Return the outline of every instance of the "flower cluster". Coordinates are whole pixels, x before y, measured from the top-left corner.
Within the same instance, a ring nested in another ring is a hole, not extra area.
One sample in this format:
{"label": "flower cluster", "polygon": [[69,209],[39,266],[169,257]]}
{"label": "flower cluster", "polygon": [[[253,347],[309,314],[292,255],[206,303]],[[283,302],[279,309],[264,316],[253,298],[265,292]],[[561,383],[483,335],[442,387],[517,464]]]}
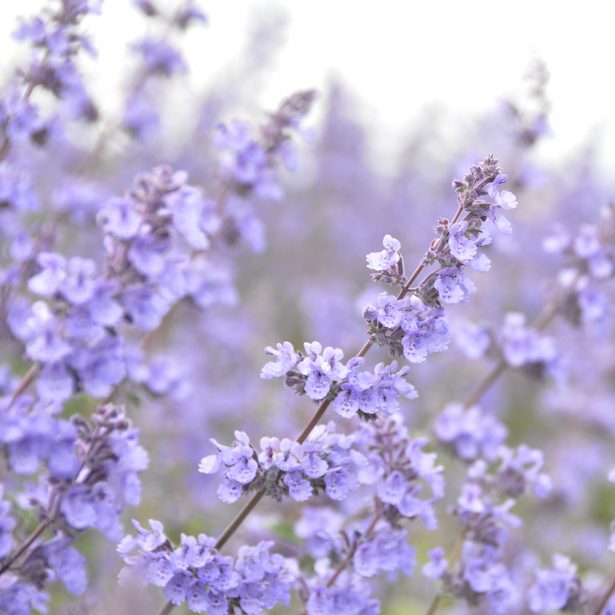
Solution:
{"label": "flower cluster", "polygon": [[[134,189],[124,197],[112,199],[99,215],[99,221],[105,234],[106,261],[108,270],[123,287],[122,302],[127,319],[146,332],[156,328],[174,303],[187,295],[200,305],[213,303],[207,277],[201,274],[207,265],[214,270],[203,253],[209,246],[211,238],[220,227],[220,220],[215,211],[215,204],[204,198],[200,190],[187,184],[187,175],[183,172],[174,172],[170,167],[159,167],[149,174],[138,177]],[[224,301],[228,295],[226,289],[220,289],[219,300]]]}
{"label": "flower cluster", "polygon": [[556,553],[552,559],[553,569],[539,569],[536,574],[536,580],[528,590],[528,601],[531,611],[535,613],[541,613],[557,611],[573,611],[580,607],[581,591],[580,580],[577,574],[577,566],[572,563],[568,557]]}
{"label": "flower cluster", "polygon": [[436,529],[437,521],[434,510],[434,503],[444,496],[443,466],[436,464],[436,453],[423,451],[429,441],[425,438],[411,439],[406,426],[400,413],[368,423],[362,424],[360,430],[361,449],[365,454],[370,464],[371,481],[374,485],[377,498],[383,503],[387,518],[392,519],[404,517],[410,519],[419,518],[428,529]]}
{"label": "flower cluster", "polygon": [[492,613],[511,613],[521,598],[504,559],[504,550],[510,528],[520,527],[521,519],[510,512],[516,500],[526,493],[530,493],[537,497],[546,497],[550,490],[550,479],[543,471],[543,454],[522,444],[515,450],[502,445],[498,451],[497,461],[491,470],[488,461],[480,458],[469,467],[465,481],[453,512],[464,528],[460,560],[452,570],[446,564],[441,549],[432,550],[429,564],[423,572],[431,578],[441,578],[448,591],[472,604],[485,600]]}
{"label": "flower cluster", "polygon": [[394,357],[403,355],[410,363],[422,363],[430,353],[446,351],[449,342],[448,327],[443,308],[426,305],[417,295],[411,295],[400,299],[386,293],[381,293],[378,298],[376,306],[367,306],[364,311],[364,317],[369,324],[377,343],[386,346]]}
{"label": "flower cluster", "polygon": [[295,527],[296,534],[305,541],[307,551],[314,559],[314,574],[304,579],[304,590],[301,594],[308,613],[319,613],[330,615],[340,611],[359,615],[379,611],[379,602],[372,595],[368,580],[384,572],[391,581],[393,572],[400,572],[407,576],[412,575],[415,565],[415,550],[408,542],[408,532],[400,526],[402,520],[420,519],[428,529],[433,530],[438,526],[432,504],[444,494],[443,467],[435,465],[435,454],[422,451],[427,439],[411,440],[400,414],[360,425],[358,450],[363,451],[370,461],[365,472],[374,491],[374,505],[359,515],[359,519],[344,525],[344,517],[329,509],[306,509]]}
{"label": "flower cluster", "polygon": [[215,547],[215,540],[203,534],[196,537],[182,534],[181,543],[175,547],[166,535],[161,522],[150,520],[150,529],[142,528],[138,522],[132,521],[138,534],[126,536],[117,548],[126,564],[119,577],[125,581],[134,578],[162,588],[167,599],[174,605],[186,603],[192,612],[223,615],[236,608],[247,614],[254,615],[271,609],[278,604],[288,604],[296,576],[296,565],[293,561],[270,551],[273,543],[264,541],[255,546],[242,546],[235,558],[221,555]]}
{"label": "flower cluster", "polygon": [[15,572],[7,573],[3,580],[3,585],[0,589],[0,598],[2,606],[11,605],[6,613],[25,614],[35,611],[46,612],[49,595],[40,589],[47,580],[60,580],[70,594],[80,595],[86,590],[87,582],[86,559],[71,544],[71,538],[63,536],[58,536],[38,546],[28,553],[26,557]]}
{"label": "flower cluster", "polygon": [[426,303],[455,303],[464,302],[476,289],[472,281],[466,276],[465,269],[468,265],[476,271],[482,272],[490,269],[490,261],[484,253],[479,253],[479,249],[491,243],[492,239],[485,225],[486,220],[491,220],[497,231],[508,234],[511,230],[510,224],[501,212],[517,207],[515,194],[499,189],[508,179],[501,173],[496,160],[489,156],[478,165],[474,165],[464,179],[454,181],[453,186],[458,195],[459,215],[452,221],[442,219],[436,229],[436,236],[427,257],[429,263],[438,263],[439,268],[420,285],[418,293]]}
{"label": "flower cluster", "polygon": [[[327,517],[312,515],[308,516],[300,520],[301,537],[309,543],[317,536],[321,545],[325,541],[329,548],[326,552],[322,549],[319,555],[312,553],[317,558],[314,565],[316,575],[304,580],[306,588],[302,595],[308,613],[331,615],[342,612],[354,615],[379,612],[379,601],[373,597],[367,581],[380,573],[387,573],[390,579],[393,573],[400,572],[406,576],[411,576],[415,566],[415,549],[408,544],[406,531],[379,519],[374,525],[355,524],[340,532],[322,523]],[[335,567],[334,562],[343,562],[345,566],[342,574],[336,574],[340,567]]]}
{"label": "flower cluster", "polygon": [[360,370],[364,363],[363,357],[355,357],[344,364],[342,360],[344,356],[342,349],[329,347],[323,349],[321,344],[317,341],[304,344],[305,353],[297,352],[290,342],[278,343],[275,348],[267,347],[264,351],[275,358],[262,368],[261,377],[265,379],[284,376],[286,385],[299,394],[305,394],[313,400],[333,399],[333,409],[346,419],[358,414],[365,416],[381,413],[389,414],[398,410],[400,397],[415,399],[418,394],[415,388],[404,378],[409,371],[406,366],[399,369],[395,361],[387,365],[383,363],[377,364],[372,372]]}
{"label": "flower cluster", "polygon": [[48,580],[60,579],[71,593],[80,594],[86,589],[87,581],[85,559],[71,544],[75,533],[94,527],[112,541],[122,536],[120,516],[126,505],[137,505],[141,499],[139,474],[148,466],[148,455],[139,443],[137,432],[126,419],[123,409],[110,405],[100,406],[89,422],[77,415],[69,422],[44,413],[40,408],[27,409],[27,399],[23,398],[0,420],[0,441],[5,449],[11,469],[19,475],[39,475],[38,485],[30,487],[19,501],[20,507],[34,510],[41,521],[34,533],[35,538],[46,530],[52,531],[52,536],[24,552],[15,549],[11,531],[16,525],[7,502],[0,502],[2,532],[0,536],[0,574],[10,570],[7,582],[0,589],[2,605],[9,599],[15,600],[15,612],[24,612],[28,608],[42,608],[49,596],[40,590]]}
{"label": "flower cluster", "polygon": [[38,107],[29,100],[34,88],[42,88],[61,100],[63,109],[69,117],[95,121],[98,117],[98,112],[89,94],[75,61],[81,50],[94,56],[95,50],[89,38],[80,29],[81,22],[87,15],[100,13],[100,1],[66,0],[58,3],[54,10],[43,12],[41,16],[22,21],[14,34],[15,39],[29,41],[32,50],[28,68],[23,73],[23,90],[15,83],[10,91],[0,102],[0,119],[3,141],[0,147],[0,158],[4,158],[12,144],[28,140],[36,144],[44,144],[53,128],[54,118],[43,118]]}
{"label": "flower cluster", "polygon": [[225,221],[225,235],[231,243],[241,239],[255,251],[261,251],[264,246],[262,223],[250,203],[250,199],[265,200],[280,200],[283,194],[279,177],[279,165],[280,161],[289,170],[295,170],[297,163],[297,155],[290,139],[293,132],[301,131],[301,121],[310,109],[315,98],[315,90],[299,91],[287,98],[260,128],[260,137],[254,137],[247,123],[236,120],[229,124],[220,124],[214,142],[221,152],[219,174],[228,196],[227,215]]}
{"label": "flower cluster", "polygon": [[251,446],[247,434],[235,431],[235,441],[232,447],[224,446],[211,439],[220,453],[203,458],[199,466],[199,471],[205,474],[213,474],[225,468],[225,479],[218,489],[218,496],[223,502],[232,503],[249,491],[264,489],[267,494],[280,501],[287,494],[296,501],[303,502],[313,494],[323,491],[333,500],[342,500],[362,482],[362,474],[367,472],[367,461],[364,455],[356,449],[355,436],[336,433],[334,423],[317,426],[303,444],[286,438],[280,439],[267,437],[261,438],[259,453]]}
{"label": "flower cluster", "polygon": [[499,330],[491,330],[487,327],[482,327],[463,322],[458,324],[453,333],[456,342],[467,356],[474,359],[490,355],[500,358],[509,367],[523,370],[530,375],[537,377],[547,376],[557,379],[562,372],[561,356],[557,348],[553,337],[528,324],[524,314],[517,312],[510,312],[505,315],[504,322]]}
{"label": "flower cluster", "polygon": [[615,272],[615,213],[612,206],[603,208],[600,224],[586,224],[581,226],[575,235],[560,225],[554,233],[544,241],[544,248],[547,252],[563,255],[568,261],[560,274],[560,281],[566,288],[573,285],[563,312],[575,323],[600,324],[607,320],[610,314],[608,298],[598,286],[605,281],[612,278]]}
{"label": "flower cluster", "polygon": [[126,377],[125,342],[118,329],[122,323],[129,323],[144,331],[156,329],[174,304],[188,296],[198,304],[208,306],[217,301],[225,302],[235,297],[227,287],[212,287],[201,271],[204,265],[201,254],[208,245],[208,234],[216,230],[216,217],[198,189],[186,185],[186,174],[173,172],[170,168],[161,167],[139,178],[136,190],[122,198],[111,199],[98,216],[105,234],[107,270],[104,275],[97,273],[95,261],[79,257],[65,258],[57,252],[40,252],[36,257],[36,272],[27,281],[29,291],[42,299],[30,306],[16,299],[9,310],[9,321],[13,334],[24,343],[27,357],[41,365],[41,373],[37,380],[37,391],[42,401],[63,402],[76,390],[84,390],[96,397],[104,397]]}
{"label": "flower cluster", "polygon": [[527,326],[525,316],[519,313],[508,313],[505,318],[504,324],[501,330],[500,346],[503,357],[508,365],[515,368],[524,367],[531,372],[542,374],[546,373],[552,375],[556,373],[559,366],[559,357],[552,337],[541,333]]}
{"label": "flower cluster", "polygon": [[258,198],[279,199],[282,195],[276,171],[276,160],[278,156],[289,169],[293,169],[296,165],[295,153],[289,140],[291,131],[299,129],[301,120],[309,110],[315,97],[315,91],[303,91],[295,94],[282,102],[278,110],[271,115],[268,122],[261,127],[261,140],[253,138],[248,125],[238,120],[229,125],[220,124],[215,144],[222,150],[221,175],[236,188],[239,194],[252,194]]}

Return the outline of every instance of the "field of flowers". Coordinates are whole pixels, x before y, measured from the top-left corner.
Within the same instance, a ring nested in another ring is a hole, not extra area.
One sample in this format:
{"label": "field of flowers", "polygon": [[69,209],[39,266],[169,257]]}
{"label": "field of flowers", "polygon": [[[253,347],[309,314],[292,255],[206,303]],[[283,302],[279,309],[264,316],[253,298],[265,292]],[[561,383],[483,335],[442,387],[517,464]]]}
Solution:
{"label": "field of flowers", "polygon": [[428,615],[565,613],[615,615],[615,446],[615,353],[614,349],[615,187],[595,166],[591,146],[548,164],[536,154],[551,135],[548,67],[537,60],[513,96],[467,126],[465,140],[447,143],[433,115],[400,141],[400,156],[385,169],[370,154],[370,133],[344,84],[332,81],[326,91],[291,91],[275,108],[255,110],[250,91],[267,61],[266,32],[255,32],[244,67],[189,104],[197,111],[183,118],[176,88],[192,65],[180,48],[186,33],[216,27],[194,1],[135,0],[125,8],[146,22],[148,35],[134,39],[125,68],[123,98],[114,116],[102,112],[82,69],[84,59],[96,67],[96,41],[87,36],[91,22],[105,17],[97,0],[48,0],[42,12],[19,19],[14,34],[25,51],[20,65],[5,68],[0,108],[0,614],[182,614]]}

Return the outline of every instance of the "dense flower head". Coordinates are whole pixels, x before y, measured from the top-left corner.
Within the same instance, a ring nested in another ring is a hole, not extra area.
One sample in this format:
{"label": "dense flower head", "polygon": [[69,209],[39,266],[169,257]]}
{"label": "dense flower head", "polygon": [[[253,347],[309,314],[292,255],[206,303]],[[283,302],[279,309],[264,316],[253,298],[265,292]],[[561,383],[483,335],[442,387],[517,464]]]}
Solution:
{"label": "dense flower head", "polygon": [[86,558],[71,545],[72,540],[69,536],[58,536],[38,546],[28,553],[16,572],[8,575],[3,580],[3,584],[0,588],[0,596],[3,606],[10,605],[7,613],[23,614],[30,613],[32,609],[43,612],[47,611],[48,594],[40,589],[45,582],[51,580],[59,580],[70,594],[78,595],[83,594],[87,586]]}
{"label": "dense flower head", "polygon": [[575,609],[578,605],[581,590],[579,577],[577,575],[577,566],[572,563],[569,558],[560,554],[555,554],[552,559],[553,567],[548,569],[539,569],[536,574],[536,580],[528,590],[528,603],[532,612],[539,613]]}
{"label": "dense flower head", "polygon": [[462,487],[453,512],[464,528],[460,562],[453,570],[443,568],[441,551],[435,550],[427,570],[428,576],[441,579],[449,591],[473,604],[486,600],[491,612],[498,614],[513,612],[522,598],[505,559],[505,549],[511,528],[518,528],[523,521],[511,511],[517,499],[527,493],[543,499],[550,493],[550,478],[543,471],[543,456],[541,452],[522,445],[513,450],[502,444],[497,450],[497,457],[489,462],[482,458],[477,459],[468,469],[466,481]]}
{"label": "dense flower head", "polygon": [[229,182],[240,196],[254,195],[259,198],[277,200],[281,198],[282,192],[278,176],[278,165],[280,160],[290,170],[294,169],[296,156],[289,137],[293,131],[299,130],[301,121],[309,110],[315,98],[315,92],[310,90],[297,92],[282,102],[277,110],[270,114],[268,121],[261,126],[259,137],[253,136],[247,123],[236,120],[229,124],[219,124],[216,144],[222,152],[220,171],[224,180]]}
{"label": "dense flower head", "polygon": [[126,504],[135,505],[140,501],[140,485],[139,474],[148,466],[148,455],[139,443],[137,431],[129,425],[122,409],[110,405],[102,406],[94,413],[91,423],[78,416],[69,421],[51,415],[39,408],[29,410],[19,403],[8,411],[0,423],[0,442],[4,446],[12,469],[18,474],[33,475],[45,466],[50,480],[54,483],[61,494],[59,509],[68,527],[78,530],[95,527],[110,538],[116,538],[119,530],[119,515]]}
{"label": "dense flower head", "polygon": [[377,306],[367,306],[364,311],[364,316],[368,322],[378,344],[387,346],[394,357],[403,355],[410,363],[421,363],[432,353],[446,350],[449,340],[448,325],[442,308],[424,304],[419,297],[412,295],[399,299],[386,293],[381,293],[378,298]]}
{"label": "dense flower head", "polygon": [[427,304],[454,304],[467,301],[469,296],[476,291],[475,285],[467,275],[465,269],[467,265],[479,272],[489,271],[490,267],[490,259],[483,253],[479,253],[478,249],[491,244],[492,238],[484,223],[490,219],[497,231],[508,233],[512,228],[501,212],[516,207],[517,203],[516,198],[511,192],[501,190],[500,186],[507,181],[507,177],[501,174],[497,161],[490,155],[480,163],[471,167],[470,171],[463,180],[456,180],[453,184],[458,200],[458,212],[453,220],[441,219],[436,227],[436,236],[425,258],[425,264],[437,264],[438,268],[426,277],[415,292]]}
{"label": "dense flower head", "polygon": [[358,371],[359,362],[355,364],[357,368],[352,370],[344,383],[340,386],[340,390],[333,402],[332,407],[337,413],[345,418],[350,418],[356,414],[368,418],[380,415],[390,415],[399,411],[400,407],[400,399],[404,398],[412,400],[417,397],[418,393],[412,384],[407,381],[406,376],[409,371],[409,366],[398,368],[397,362],[393,360],[390,364],[380,363],[375,366],[373,372],[365,371]]}
{"label": "dense flower head", "polygon": [[268,362],[261,371],[261,377],[267,379],[275,377],[284,377],[286,384],[301,394],[307,394],[312,400],[317,401],[321,400],[329,394],[334,384],[344,381],[351,369],[342,361],[344,354],[340,348],[327,347],[323,348],[319,342],[315,341],[304,343],[304,352],[295,352],[294,347],[288,342],[277,344],[276,349],[269,347],[265,348],[266,353],[275,357],[274,361]]}
{"label": "dense flower head", "polygon": [[[36,87],[44,88],[61,100],[64,108],[69,116],[92,121],[98,119],[98,111],[86,88],[85,83],[76,65],[75,57],[82,51],[95,56],[95,50],[88,36],[79,31],[81,22],[86,15],[100,13],[100,1],[86,2],[71,0],[58,3],[48,16],[44,14],[21,22],[14,34],[15,39],[28,41],[32,47],[32,54],[29,68],[24,77],[24,81],[29,85],[30,91]],[[34,141],[40,141],[42,126],[38,122],[37,111],[30,106],[32,119],[30,130],[30,138]],[[27,96],[23,96],[22,103],[28,105]]]}
{"label": "dense flower head", "polygon": [[208,248],[210,234],[219,228],[219,221],[211,203],[206,200],[198,189],[187,184],[186,173],[159,166],[150,174],[139,176],[135,189],[124,197],[112,199],[99,215],[99,222],[106,235],[107,268],[125,289],[120,298],[126,312],[126,318],[145,331],[156,328],[173,304],[192,291],[187,282],[190,268],[199,267],[202,251]]}
{"label": "dense flower head", "polygon": [[25,308],[16,298],[9,305],[9,321],[13,334],[24,343],[28,358],[41,364],[41,374],[37,381],[37,391],[43,401],[62,402],[77,390],[84,390],[96,397],[104,397],[127,376],[127,352],[121,329],[127,323],[147,332],[159,326],[173,305],[188,297],[201,307],[210,307],[217,303],[232,303],[235,298],[233,286],[224,269],[220,270],[207,258],[207,275],[202,274],[204,251],[208,249],[211,237],[220,227],[217,214],[198,189],[187,184],[185,174],[161,167],[138,178],[135,190],[121,198],[112,198],[99,212],[98,219],[105,235],[104,242],[107,255],[106,271],[100,273],[94,260],[76,256],[68,258],[57,252],[42,250],[33,257],[33,272],[27,281],[28,291],[42,299]]}
{"label": "dense flower head", "polygon": [[424,525],[432,531],[438,526],[433,504],[444,496],[443,467],[436,464],[436,453],[423,451],[429,441],[425,438],[411,439],[400,413],[361,425],[360,436],[361,446],[370,464],[368,468],[371,482],[375,485],[377,497],[393,517],[420,518]]}
{"label": "dense flower head", "polygon": [[609,320],[611,312],[607,296],[601,286],[615,274],[615,231],[613,206],[608,206],[602,210],[600,224],[582,224],[575,235],[563,226],[557,227],[552,235],[545,239],[543,245],[546,252],[560,255],[566,258],[560,273],[560,284],[569,291],[568,300],[564,308],[565,315],[576,324],[581,323],[588,325],[600,325]]}
{"label": "dense flower head", "polygon": [[222,445],[211,439],[219,452],[202,459],[198,470],[205,474],[211,474],[224,469],[225,481],[218,487],[218,496],[223,502],[232,503],[249,491],[263,489],[269,495],[279,500],[286,495],[300,502],[307,500],[312,494],[324,491],[332,500],[342,500],[361,483],[367,464],[367,458],[355,447],[355,436],[336,433],[334,423],[318,426],[302,444],[287,438],[282,439],[266,437],[261,438],[259,452],[252,447],[247,434],[235,431],[235,441],[232,447]]}
{"label": "dense flower head", "polygon": [[299,394],[305,394],[314,401],[333,399],[333,409],[344,418],[350,418],[358,413],[362,416],[381,414],[390,414],[399,410],[399,398],[415,399],[418,395],[416,389],[405,379],[409,370],[407,366],[399,368],[396,360],[389,364],[380,363],[375,366],[372,372],[360,369],[364,366],[364,359],[356,356],[345,363],[342,349],[330,347],[323,348],[319,342],[304,343],[304,352],[296,351],[290,342],[277,343],[276,348],[268,347],[264,351],[275,359],[265,364],[261,371],[261,378],[268,379],[284,376],[286,385]]}
{"label": "dense flower head", "polygon": [[126,581],[132,577],[163,588],[165,597],[174,605],[186,603],[192,612],[223,614],[236,607],[251,615],[268,611],[278,604],[288,604],[290,600],[290,590],[294,587],[296,575],[294,562],[276,553],[271,553],[272,542],[264,541],[255,546],[241,546],[235,558],[221,555],[215,547],[215,541],[202,533],[196,537],[182,534],[180,545],[174,546],[164,533],[164,529],[160,521],[150,520],[150,529],[143,528],[138,522],[132,521],[138,535],[127,535],[117,547],[126,565],[120,574],[120,580]]}
{"label": "dense flower head", "polygon": [[12,530],[17,526],[7,502],[0,500],[0,571],[11,567],[11,579],[0,588],[0,597],[15,600],[15,612],[26,612],[29,607],[42,608],[48,597],[46,593],[39,591],[47,581],[60,580],[71,594],[82,594],[87,586],[86,559],[72,544],[75,533],[94,527],[113,541],[121,536],[120,516],[126,505],[137,505],[140,499],[140,474],[148,465],[148,456],[138,442],[136,430],[131,427],[122,409],[109,404],[98,408],[88,422],[77,414],[70,422],[62,419],[40,407],[28,408],[28,399],[23,398],[4,413],[0,425],[0,443],[9,461],[11,469],[18,475],[38,476],[38,484],[31,486],[29,496],[26,492],[16,501],[21,508],[34,509],[47,526],[53,527],[52,537],[39,542],[16,563],[18,556],[13,554]]}
{"label": "dense flower head", "polygon": [[[345,613],[379,613],[379,601],[373,597],[367,581],[384,572],[391,581],[394,573],[401,573],[406,576],[412,576],[416,562],[415,549],[407,543],[408,533],[380,516],[382,511],[375,510],[373,518],[347,524],[346,528],[330,509],[317,510],[307,508],[295,527],[297,534],[303,538],[311,548],[310,552],[315,558],[313,574],[303,580],[308,592],[301,594],[309,613],[333,613],[335,608],[343,608]],[[322,523],[331,520],[332,524]]]}

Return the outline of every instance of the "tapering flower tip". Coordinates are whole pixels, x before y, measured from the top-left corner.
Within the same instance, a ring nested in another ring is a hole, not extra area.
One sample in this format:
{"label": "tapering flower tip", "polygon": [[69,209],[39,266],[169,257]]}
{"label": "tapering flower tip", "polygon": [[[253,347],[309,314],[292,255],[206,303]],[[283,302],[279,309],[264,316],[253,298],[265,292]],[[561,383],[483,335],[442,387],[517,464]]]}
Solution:
{"label": "tapering flower tip", "polygon": [[283,100],[278,110],[277,115],[288,117],[290,124],[297,115],[302,116],[308,113],[313,103],[317,96],[317,92],[314,88],[309,90],[300,90]]}
{"label": "tapering flower tip", "polygon": [[375,306],[371,305],[366,305],[363,311],[363,319],[370,323],[377,321],[378,317],[378,310]]}
{"label": "tapering flower tip", "polygon": [[377,252],[370,253],[366,256],[367,266],[370,269],[377,271],[387,271],[392,267],[397,265],[401,258],[400,252],[401,244],[398,240],[388,234],[383,237],[383,244],[384,250]]}

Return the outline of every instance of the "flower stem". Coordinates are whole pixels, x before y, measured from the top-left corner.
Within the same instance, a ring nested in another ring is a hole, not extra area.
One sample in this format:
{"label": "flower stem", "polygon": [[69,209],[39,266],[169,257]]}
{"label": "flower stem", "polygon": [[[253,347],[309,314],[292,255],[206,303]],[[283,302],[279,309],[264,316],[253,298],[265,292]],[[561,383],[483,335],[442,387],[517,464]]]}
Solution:
{"label": "flower stem", "polygon": [[169,602],[167,602],[162,608],[159,613],[159,615],[167,615],[172,611],[174,607],[173,603]]}
{"label": "flower stem", "polygon": [[595,611],[594,610],[594,615],[602,615],[603,610],[605,609],[608,603],[615,592],[615,577],[602,597]]}
{"label": "flower stem", "polygon": [[39,366],[36,362],[30,368],[19,383],[13,392],[7,404],[3,409],[5,411],[11,408],[20,395],[24,393],[37,376],[39,371]]}
{"label": "flower stem", "polygon": [[[354,543],[346,557],[338,566],[331,578],[327,582],[326,587],[332,587],[337,579],[345,569],[349,566],[353,559],[361,540],[357,539]],[[377,524],[381,517],[381,509],[376,502],[376,511],[372,521],[361,538],[368,541],[374,531]]]}
{"label": "flower stem", "polygon": [[0,575],[7,571],[13,564],[16,560],[20,558],[39,537],[52,523],[52,519],[48,518],[41,522],[22,544],[4,561],[0,567]]}

